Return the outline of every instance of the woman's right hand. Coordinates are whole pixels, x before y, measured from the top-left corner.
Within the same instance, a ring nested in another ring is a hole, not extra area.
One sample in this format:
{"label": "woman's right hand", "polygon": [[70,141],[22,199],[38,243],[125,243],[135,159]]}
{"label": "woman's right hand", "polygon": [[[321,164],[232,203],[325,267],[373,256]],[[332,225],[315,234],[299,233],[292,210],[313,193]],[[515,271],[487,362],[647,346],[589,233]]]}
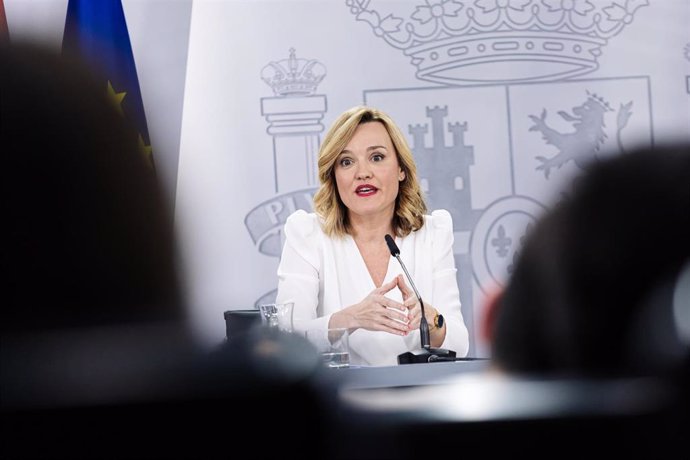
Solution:
{"label": "woman's right hand", "polygon": [[406,335],[410,332],[407,306],[386,297],[385,294],[398,286],[399,278],[397,277],[393,280],[375,289],[359,303],[346,308],[332,315],[328,327],[345,327],[353,331],[359,328],[374,331],[383,331],[398,335]]}

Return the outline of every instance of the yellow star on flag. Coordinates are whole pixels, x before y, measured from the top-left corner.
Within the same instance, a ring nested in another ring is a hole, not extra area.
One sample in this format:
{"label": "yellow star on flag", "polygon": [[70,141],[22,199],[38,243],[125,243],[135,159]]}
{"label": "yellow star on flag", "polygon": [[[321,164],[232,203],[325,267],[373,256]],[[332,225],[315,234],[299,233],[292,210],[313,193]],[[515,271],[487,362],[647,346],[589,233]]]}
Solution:
{"label": "yellow star on flag", "polygon": [[149,165],[153,169],[155,169],[155,165],[153,160],[152,149],[151,145],[146,145],[143,138],[141,134],[139,134],[138,139],[138,144],[140,152],[143,154],[145,160]]}
{"label": "yellow star on flag", "polygon": [[125,92],[116,93],[114,89],[110,80],[108,80],[108,87],[107,92],[109,97],[114,103],[119,113],[124,117],[124,113],[122,109],[121,104],[127,93]]}

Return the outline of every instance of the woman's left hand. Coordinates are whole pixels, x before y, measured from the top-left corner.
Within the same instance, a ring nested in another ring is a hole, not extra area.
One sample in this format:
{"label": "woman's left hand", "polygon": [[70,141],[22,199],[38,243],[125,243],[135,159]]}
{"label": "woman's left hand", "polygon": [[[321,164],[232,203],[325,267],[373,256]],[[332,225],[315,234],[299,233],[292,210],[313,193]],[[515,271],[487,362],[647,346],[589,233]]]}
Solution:
{"label": "woman's left hand", "polygon": [[[408,315],[410,330],[414,330],[419,328],[421,320],[421,304],[415,294],[407,285],[402,275],[398,275],[398,287],[402,294],[403,302],[408,309]],[[436,313],[436,309],[428,303],[424,304],[427,321],[431,324]]]}
{"label": "woman's left hand", "polygon": [[[406,284],[402,275],[399,275],[397,284],[402,294],[404,304],[408,309],[408,317],[410,330],[419,329],[422,315],[421,310],[421,304],[415,294]],[[432,347],[440,347],[445,339],[445,326],[430,331],[430,342]],[[429,325],[433,324],[436,315],[438,311],[432,304],[424,303],[425,316]]]}

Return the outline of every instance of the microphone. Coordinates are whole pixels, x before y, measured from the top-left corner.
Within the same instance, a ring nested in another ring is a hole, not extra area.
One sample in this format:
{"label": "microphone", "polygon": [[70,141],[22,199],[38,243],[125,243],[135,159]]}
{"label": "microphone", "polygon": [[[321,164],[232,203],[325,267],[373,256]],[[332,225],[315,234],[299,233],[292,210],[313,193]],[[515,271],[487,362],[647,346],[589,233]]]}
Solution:
{"label": "microphone", "polygon": [[444,349],[431,347],[429,326],[425,314],[425,309],[423,301],[406,267],[400,257],[400,251],[391,235],[386,234],[385,239],[391,255],[397,259],[403,270],[420,303],[421,311],[420,330],[421,348],[398,355],[398,364],[404,364],[434,362],[452,361],[455,360],[456,352]]}
{"label": "microphone", "polygon": [[424,305],[421,296],[416,288],[416,287],[404,264],[400,258],[400,251],[391,235],[386,234],[385,239],[392,256],[396,258],[400,264],[420,303],[422,316],[421,315],[420,329],[421,347],[428,350],[430,347],[430,333],[428,323],[426,319]]}

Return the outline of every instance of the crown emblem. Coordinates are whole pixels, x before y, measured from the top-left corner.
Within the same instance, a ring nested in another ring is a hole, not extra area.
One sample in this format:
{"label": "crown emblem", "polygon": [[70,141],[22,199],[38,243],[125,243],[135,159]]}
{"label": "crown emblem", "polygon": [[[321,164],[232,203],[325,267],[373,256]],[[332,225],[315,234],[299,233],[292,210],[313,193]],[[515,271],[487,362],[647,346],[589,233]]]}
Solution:
{"label": "crown emblem", "polygon": [[316,90],[318,85],[326,74],[326,68],[319,62],[315,60],[297,59],[294,48],[290,48],[289,58],[281,61],[273,61],[266,65],[261,71],[261,78],[273,89],[275,96],[305,96],[313,94]]}
{"label": "crown emblem", "polygon": [[612,112],[614,111],[610,106],[608,102],[601,96],[599,96],[595,93],[591,93],[587,90],[588,100],[593,102],[599,104],[603,110],[603,111],[608,112]]}
{"label": "crown emblem", "polygon": [[346,0],[346,4],[358,20],[369,24],[374,34],[410,57],[420,79],[450,85],[484,83],[543,81],[568,78],[597,70],[602,47],[632,21],[638,9],[649,4],[647,0],[508,0],[426,0],[403,11],[400,3],[366,0]]}

